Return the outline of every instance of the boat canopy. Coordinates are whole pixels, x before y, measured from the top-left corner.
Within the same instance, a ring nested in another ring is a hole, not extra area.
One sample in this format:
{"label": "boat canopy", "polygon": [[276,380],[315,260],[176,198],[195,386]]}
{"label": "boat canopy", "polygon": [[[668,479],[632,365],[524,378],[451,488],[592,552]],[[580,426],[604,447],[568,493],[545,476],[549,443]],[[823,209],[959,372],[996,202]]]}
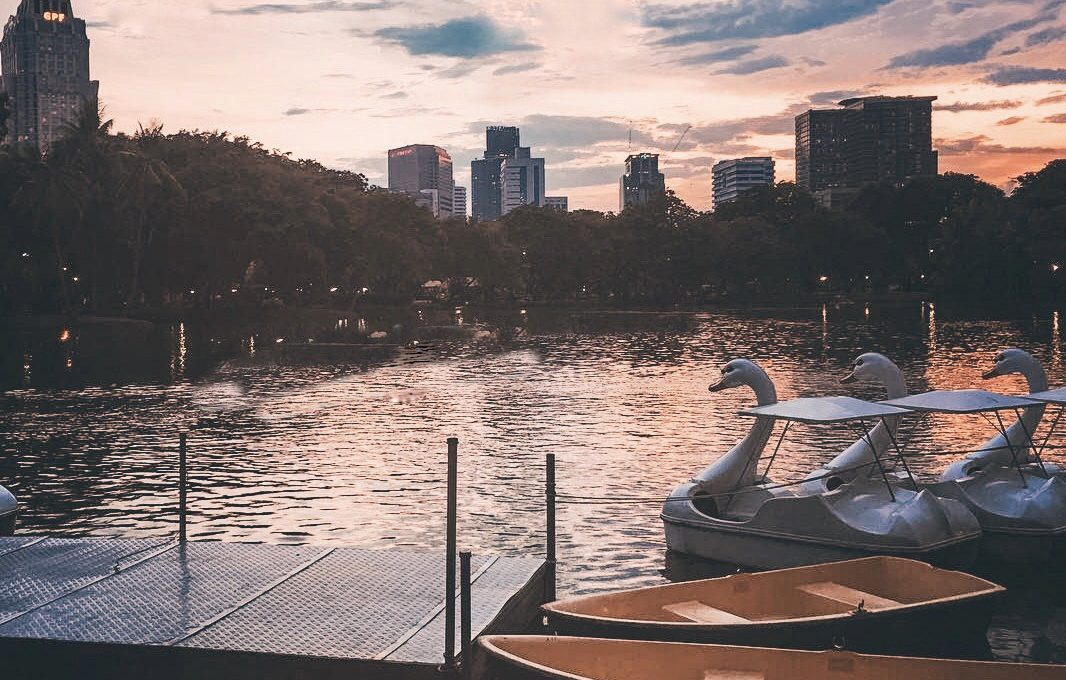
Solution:
{"label": "boat canopy", "polygon": [[889,405],[920,413],[971,414],[985,413],[1017,409],[1034,406],[1037,402],[1030,398],[1014,397],[981,390],[941,390],[880,402],[885,405]]}
{"label": "boat canopy", "polygon": [[1066,387],[1043,392],[1030,394],[1025,398],[1035,401],[1055,405],[1066,406]]}
{"label": "boat canopy", "polygon": [[803,398],[777,403],[772,405],[742,410],[739,415],[755,417],[766,417],[784,421],[798,422],[808,424],[828,424],[877,419],[905,414],[907,410],[896,406],[871,402],[844,396]]}

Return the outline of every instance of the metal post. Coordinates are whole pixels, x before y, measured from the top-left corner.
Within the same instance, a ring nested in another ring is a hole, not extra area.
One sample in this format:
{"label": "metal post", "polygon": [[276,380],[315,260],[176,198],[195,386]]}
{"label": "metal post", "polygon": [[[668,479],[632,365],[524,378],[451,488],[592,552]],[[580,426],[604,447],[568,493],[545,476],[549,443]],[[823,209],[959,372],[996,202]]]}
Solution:
{"label": "metal post", "polygon": [[448,439],[447,503],[446,570],[445,613],[445,641],[444,662],[446,668],[453,669],[455,664],[455,611],[457,532],[457,468],[459,439],[453,437]]}
{"label": "metal post", "polygon": [[545,599],[549,602],[556,600],[557,580],[556,527],[556,457],[553,452],[546,455],[546,554],[547,580],[545,592]]}
{"label": "metal post", "polygon": [[187,457],[187,433],[183,432],[179,435],[179,539],[181,543],[187,542],[187,486],[188,482]]}
{"label": "metal post", "polygon": [[472,636],[471,587],[471,553],[465,551],[460,553],[461,631],[461,658],[464,669],[470,669],[471,659],[470,659]]}

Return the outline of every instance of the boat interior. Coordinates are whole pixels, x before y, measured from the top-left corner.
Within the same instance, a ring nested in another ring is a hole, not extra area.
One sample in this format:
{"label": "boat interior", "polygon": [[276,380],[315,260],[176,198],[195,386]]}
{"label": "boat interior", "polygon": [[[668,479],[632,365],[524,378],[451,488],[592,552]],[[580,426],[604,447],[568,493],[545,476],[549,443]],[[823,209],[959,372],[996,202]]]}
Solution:
{"label": "boat interior", "polygon": [[862,609],[872,612],[998,592],[1000,587],[982,579],[959,572],[940,570],[923,563],[894,557],[872,557],[858,560],[754,574],[739,573],[728,577],[577,598],[546,605],[548,610],[565,614],[631,621],[717,625],[740,625],[846,614]]}
{"label": "boat interior", "polygon": [[489,652],[542,674],[546,677],[585,678],[600,680],[648,680],[662,678],[667,668],[670,680],[783,680],[829,678],[843,678],[929,680],[1006,680],[1024,677],[1028,680],[1062,679],[1061,667],[1035,665],[870,656],[838,651],[816,652],[670,643],[636,642],[600,639],[549,637],[506,637],[490,636],[481,640]]}

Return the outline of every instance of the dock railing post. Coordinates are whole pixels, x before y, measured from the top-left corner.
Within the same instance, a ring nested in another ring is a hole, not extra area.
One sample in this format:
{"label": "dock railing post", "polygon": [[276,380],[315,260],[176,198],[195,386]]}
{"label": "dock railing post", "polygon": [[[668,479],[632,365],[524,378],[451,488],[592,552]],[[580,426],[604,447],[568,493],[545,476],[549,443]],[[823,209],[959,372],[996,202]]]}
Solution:
{"label": "dock railing post", "polygon": [[445,642],[444,661],[446,669],[453,669],[455,665],[455,610],[457,533],[457,494],[458,438],[448,438],[447,506],[446,567],[445,609]]}
{"label": "dock railing post", "polygon": [[546,562],[547,572],[546,576],[545,597],[546,601],[550,602],[556,600],[557,578],[556,532],[556,457],[553,452],[546,455]]}
{"label": "dock railing post", "polygon": [[183,432],[179,434],[179,527],[178,534],[179,542],[184,543],[187,541],[187,490],[188,474],[187,465],[187,433]]}
{"label": "dock railing post", "polygon": [[472,620],[471,603],[471,553],[465,551],[460,553],[460,564],[461,636],[461,658],[465,676],[471,667]]}

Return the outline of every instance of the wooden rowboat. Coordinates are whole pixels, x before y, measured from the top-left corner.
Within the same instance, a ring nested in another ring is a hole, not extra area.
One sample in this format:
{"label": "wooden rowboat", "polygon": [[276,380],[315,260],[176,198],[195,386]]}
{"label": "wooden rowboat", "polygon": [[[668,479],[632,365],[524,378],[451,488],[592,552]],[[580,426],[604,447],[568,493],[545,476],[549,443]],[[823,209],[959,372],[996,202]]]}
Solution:
{"label": "wooden rowboat", "polygon": [[481,676],[487,680],[534,680],[557,679],[582,680],[776,680],[1062,680],[1066,677],[1066,666],[1059,666],[860,655],[852,652],[832,651],[820,652],[692,644],[533,636],[490,636],[480,639]]}
{"label": "wooden rowboat", "polygon": [[993,599],[1005,591],[1000,585],[960,572],[941,570],[921,562],[885,556],[752,574],[738,573],[727,577],[580,597],[547,604],[543,608],[554,630],[560,634],[627,639],[748,645],[808,649],[827,649],[843,643],[849,650],[880,653],[937,653],[946,643],[960,648],[980,646],[987,653],[986,633]]}

